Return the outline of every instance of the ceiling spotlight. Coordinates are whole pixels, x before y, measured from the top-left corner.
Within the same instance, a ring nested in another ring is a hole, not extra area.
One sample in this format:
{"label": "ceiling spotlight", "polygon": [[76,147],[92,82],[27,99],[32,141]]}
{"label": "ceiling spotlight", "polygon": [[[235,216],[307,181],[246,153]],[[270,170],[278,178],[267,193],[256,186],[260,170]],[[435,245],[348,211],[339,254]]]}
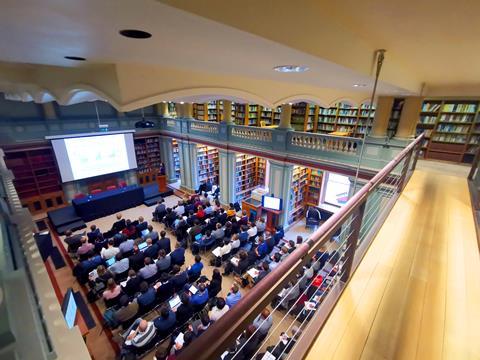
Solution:
{"label": "ceiling spotlight", "polygon": [[145,31],[134,29],[125,29],[119,31],[120,35],[130,38],[137,39],[146,39],[152,37],[152,34]]}
{"label": "ceiling spotlight", "polygon": [[353,87],[365,87],[368,85],[364,84],[354,84]]}
{"label": "ceiling spotlight", "polygon": [[273,69],[278,72],[287,73],[299,73],[304,72],[309,70],[310,69],[306,66],[296,65],[282,65],[280,66],[275,66]]}
{"label": "ceiling spotlight", "polygon": [[82,57],[74,56],[64,56],[64,58],[68,60],[79,61],[86,61],[86,58]]}

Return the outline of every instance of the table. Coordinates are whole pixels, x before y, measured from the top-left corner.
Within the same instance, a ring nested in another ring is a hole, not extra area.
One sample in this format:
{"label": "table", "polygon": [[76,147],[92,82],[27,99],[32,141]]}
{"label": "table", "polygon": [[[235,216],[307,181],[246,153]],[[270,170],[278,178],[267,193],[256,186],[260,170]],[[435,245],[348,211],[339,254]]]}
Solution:
{"label": "table", "polygon": [[85,222],[118,212],[119,211],[137,206],[143,203],[144,197],[143,188],[136,185],[130,185],[130,186],[102,192],[98,194],[88,196],[84,198],[72,200],[72,203],[78,216],[80,216]]}

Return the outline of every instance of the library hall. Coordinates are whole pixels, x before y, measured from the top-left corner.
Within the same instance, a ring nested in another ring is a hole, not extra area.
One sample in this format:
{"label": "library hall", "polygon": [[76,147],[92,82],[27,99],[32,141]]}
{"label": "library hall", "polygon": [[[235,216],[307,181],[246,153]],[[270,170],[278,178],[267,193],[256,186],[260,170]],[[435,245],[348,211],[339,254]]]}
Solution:
{"label": "library hall", "polygon": [[462,0],[296,0],[257,1],[253,0],[81,0],[2,0],[0,10],[0,360],[316,360],[320,359],[359,360],[461,360],[480,359],[480,76],[479,25],[480,1]]}

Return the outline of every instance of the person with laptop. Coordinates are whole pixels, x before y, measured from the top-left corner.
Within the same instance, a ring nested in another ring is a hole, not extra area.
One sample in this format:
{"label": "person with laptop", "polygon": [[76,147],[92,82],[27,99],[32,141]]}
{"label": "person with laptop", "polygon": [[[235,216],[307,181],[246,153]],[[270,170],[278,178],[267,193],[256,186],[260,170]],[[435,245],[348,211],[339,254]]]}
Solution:
{"label": "person with laptop", "polygon": [[181,302],[179,306],[174,310],[176,314],[176,318],[177,324],[178,326],[182,325],[186,322],[192,317],[194,312],[192,306],[190,302],[190,296],[186,293],[185,292],[180,295],[180,300]]}
{"label": "person with laptop", "polygon": [[157,243],[159,239],[159,235],[158,231],[154,230],[153,226],[150,224],[149,224],[146,229],[148,232],[147,236],[144,236],[145,240],[148,236],[149,237],[152,239],[152,243],[155,244]]}
{"label": "person with laptop", "polygon": [[188,277],[190,282],[196,281],[200,276],[203,268],[204,266],[199,255],[195,255],[195,263],[189,267],[187,271]]}
{"label": "person with laptop", "polygon": [[185,262],[185,249],[180,245],[182,244],[178,243],[175,246],[175,250],[170,253],[170,254],[172,265],[177,265],[182,266]]}
{"label": "person with laptop", "polygon": [[125,240],[119,244],[118,248],[122,254],[123,255],[127,254],[133,251],[133,249],[135,241],[132,239],[127,239]]}
{"label": "person with laptop", "polygon": [[198,290],[191,298],[191,303],[194,308],[194,310],[199,310],[203,308],[209,300],[208,291],[204,283],[200,283],[198,286]]}
{"label": "person with laptop", "polygon": [[108,259],[110,260],[114,259],[115,260],[113,264],[109,267],[109,269],[113,274],[117,275],[126,273],[129,269],[129,259],[127,258],[123,258],[120,252],[114,258]]}
{"label": "person with laptop", "polygon": [[140,236],[141,232],[147,229],[148,224],[141,215],[138,219],[138,223],[136,226],[137,237],[138,236]]}
{"label": "person with laptop", "polygon": [[107,260],[113,257],[119,253],[120,252],[119,248],[115,247],[114,246],[114,240],[109,238],[107,248],[103,248],[100,253],[101,257],[106,260]]}
{"label": "person with laptop", "polygon": [[145,242],[146,242],[147,246],[143,251],[145,255],[145,257],[149,257],[152,259],[156,259],[158,255],[158,249],[159,251],[157,244],[153,244],[152,240],[151,238],[147,238]]}
{"label": "person with laptop", "polygon": [[143,279],[148,281],[150,279],[157,274],[157,268],[156,264],[152,262],[151,258],[147,257],[145,257],[144,262],[144,267],[143,267],[139,270],[139,274]]}

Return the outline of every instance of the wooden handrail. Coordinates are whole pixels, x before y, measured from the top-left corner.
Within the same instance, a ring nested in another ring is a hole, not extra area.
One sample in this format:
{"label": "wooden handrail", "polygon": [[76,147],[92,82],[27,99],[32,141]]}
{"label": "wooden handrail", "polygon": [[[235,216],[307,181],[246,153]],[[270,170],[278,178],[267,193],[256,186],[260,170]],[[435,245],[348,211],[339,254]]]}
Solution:
{"label": "wooden handrail", "polygon": [[[353,213],[366,203],[369,194],[388,178],[392,170],[396,168],[404,158],[410,159],[412,152],[419,149],[418,145],[423,139],[423,133],[395,157],[353,196],[349,200],[338,212],[334,214],[312,234],[308,241],[304,243],[289,255],[275,270],[270,273],[244,296],[240,302],[217,321],[205,332],[181,352],[177,358],[181,360],[204,360],[217,359],[232,344],[241,333],[270,302],[274,297],[287,282],[295,277],[301,266],[315,254],[322,246],[328,242],[335,233]],[[407,175],[402,171],[402,177]],[[408,168],[409,164],[403,164]]]}

